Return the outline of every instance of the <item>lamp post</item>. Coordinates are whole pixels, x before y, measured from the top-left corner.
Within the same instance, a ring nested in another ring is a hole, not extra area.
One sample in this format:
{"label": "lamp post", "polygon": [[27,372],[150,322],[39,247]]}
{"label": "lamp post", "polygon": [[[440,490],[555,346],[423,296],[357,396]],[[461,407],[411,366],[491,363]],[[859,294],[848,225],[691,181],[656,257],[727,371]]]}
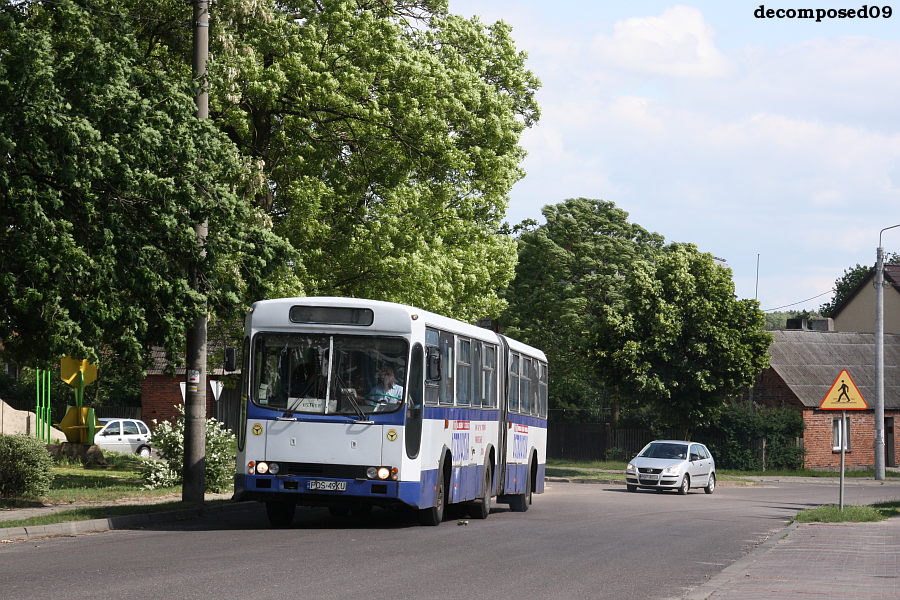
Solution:
{"label": "lamp post", "polygon": [[875,421],[875,439],[874,443],[875,465],[875,480],[885,480],[885,447],[884,424],[884,327],[883,317],[884,307],[883,291],[884,279],[884,256],[882,244],[882,234],[889,229],[900,227],[899,224],[882,229],[879,234],[875,279],[876,295],[875,340],[875,374],[876,382]]}

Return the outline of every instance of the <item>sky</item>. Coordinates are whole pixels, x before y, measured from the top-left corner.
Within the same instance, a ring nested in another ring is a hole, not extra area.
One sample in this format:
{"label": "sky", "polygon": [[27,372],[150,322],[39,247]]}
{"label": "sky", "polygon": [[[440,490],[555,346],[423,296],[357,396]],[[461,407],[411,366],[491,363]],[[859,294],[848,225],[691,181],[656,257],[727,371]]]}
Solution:
{"label": "sky", "polygon": [[[816,310],[832,297],[833,282],[854,264],[874,265],[880,230],[900,223],[900,2],[890,18],[756,18],[759,1],[689,2],[582,0],[450,0],[450,12],[490,23],[501,20],[510,25],[518,48],[528,53],[527,65],[543,82],[537,97],[542,113],[540,122],[521,136],[528,155],[522,166],[528,174],[512,188],[507,219],[512,225],[528,218],[543,222],[541,208],[577,196],[611,201],[629,213],[630,220],[675,242],[689,242],[725,261],[732,270],[738,298],[758,298],[762,310]],[[788,0],[763,5],[768,9],[860,9],[864,1]],[[899,228],[882,234],[885,252],[900,252]]]}

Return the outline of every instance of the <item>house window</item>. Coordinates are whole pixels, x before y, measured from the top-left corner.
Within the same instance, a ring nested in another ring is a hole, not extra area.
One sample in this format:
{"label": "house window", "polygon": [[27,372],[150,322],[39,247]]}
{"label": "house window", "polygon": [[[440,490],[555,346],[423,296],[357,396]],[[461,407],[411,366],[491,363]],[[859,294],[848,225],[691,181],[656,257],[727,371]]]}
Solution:
{"label": "house window", "polygon": [[844,448],[845,452],[849,452],[851,448],[850,445],[850,420],[846,419],[846,428],[843,436],[841,429],[842,418],[838,417],[833,418],[832,430],[833,434],[832,446],[834,452],[841,452],[841,442],[844,441]]}

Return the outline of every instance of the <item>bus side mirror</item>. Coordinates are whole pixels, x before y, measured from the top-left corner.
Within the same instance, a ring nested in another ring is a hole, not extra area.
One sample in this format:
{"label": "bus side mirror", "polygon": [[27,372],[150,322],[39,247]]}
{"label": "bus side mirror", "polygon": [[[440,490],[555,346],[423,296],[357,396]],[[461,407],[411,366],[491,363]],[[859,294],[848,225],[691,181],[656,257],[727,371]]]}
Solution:
{"label": "bus side mirror", "polygon": [[426,355],[426,379],[430,381],[437,381],[441,379],[441,356],[439,348],[435,347],[428,347]]}
{"label": "bus side mirror", "polygon": [[224,367],[224,371],[229,372],[237,371],[236,348],[232,347],[226,347],[225,350]]}

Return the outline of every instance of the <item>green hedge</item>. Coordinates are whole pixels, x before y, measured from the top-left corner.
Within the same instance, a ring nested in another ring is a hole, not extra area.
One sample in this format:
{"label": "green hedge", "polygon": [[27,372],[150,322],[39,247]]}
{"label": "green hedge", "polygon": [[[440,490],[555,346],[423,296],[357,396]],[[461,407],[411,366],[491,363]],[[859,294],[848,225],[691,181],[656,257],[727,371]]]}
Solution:
{"label": "green hedge", "polygon": [[727,404],[719,411],[710,424],[695,432],[695,438],[705,440],[716,460],[717,468],[758,471],[763,469],[762,457],[756,449],[760,440],[765,439],[765,469],[770,470],[797,470],[803,467],[803,448],[796,445],[796,439],[802,437],[804,426],[801,411],[789,408],[770,408],[748,401],[740,401]]}

